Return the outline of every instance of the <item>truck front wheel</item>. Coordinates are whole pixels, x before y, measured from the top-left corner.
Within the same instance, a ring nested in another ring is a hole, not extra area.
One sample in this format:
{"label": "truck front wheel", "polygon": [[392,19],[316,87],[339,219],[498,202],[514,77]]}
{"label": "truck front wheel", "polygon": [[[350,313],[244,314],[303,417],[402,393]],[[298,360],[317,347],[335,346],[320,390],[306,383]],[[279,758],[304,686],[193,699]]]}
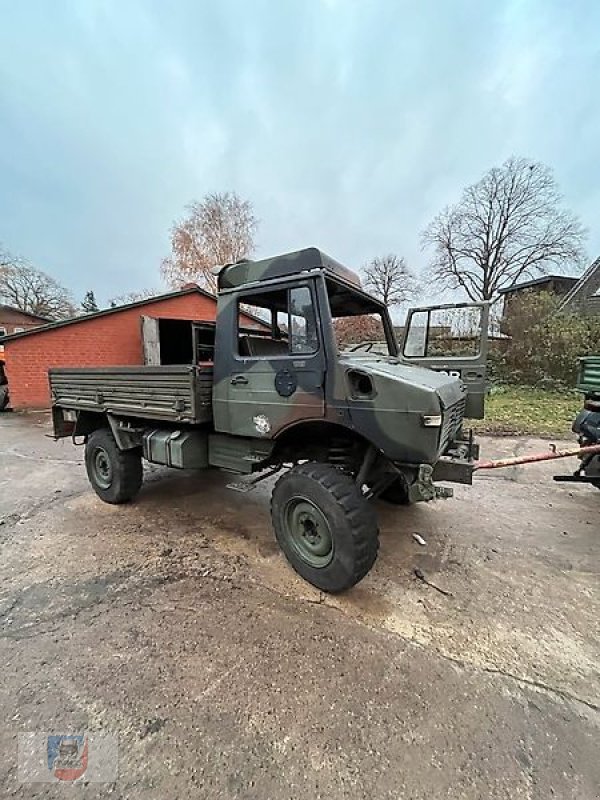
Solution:
{"label": "truck front wheel", "polygon": [[369,571],[376,560],[378,549],[378,529],[375,511],[359,491],[351,478],[330,465],[318,463],[306,463],[294,467],[280,478],[273,491],[271,509],[274,530],[280,546],[291,565],[304,579],[323,591],[334,593],[347,589],[359,582]]}
{"label": "truck front wheel", "polygon": [[116,504],[127,502],[137,494],[142,484],[143,474],[141,457],[138,452],[130,450],[123,451],[119,449],[110,430],[106,428],[101,428],[92,432],[88,437],[85,448],[85,460],[88,477],[94,490],[101,499],[107,503]]}

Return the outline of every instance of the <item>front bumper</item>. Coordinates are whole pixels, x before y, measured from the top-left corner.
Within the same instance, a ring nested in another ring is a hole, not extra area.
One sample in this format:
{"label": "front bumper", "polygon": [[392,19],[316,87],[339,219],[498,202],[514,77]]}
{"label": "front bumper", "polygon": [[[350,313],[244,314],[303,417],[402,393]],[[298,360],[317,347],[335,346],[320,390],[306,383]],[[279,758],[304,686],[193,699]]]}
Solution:
{"label": "front bumper", "polygon": [[434,481],[446,481],[471,485],[475,465],[479,457],[479,445],[475,443],[470,432],[469,438],[455,438],[448,445],[444,453],[434,466],[432,477]]}
{"label": "front bumper", "polygon": [[432,480],[437,481],[444,481],[471,485],[475,462],[471,460],[443,456],[436,464],[433,470]]}

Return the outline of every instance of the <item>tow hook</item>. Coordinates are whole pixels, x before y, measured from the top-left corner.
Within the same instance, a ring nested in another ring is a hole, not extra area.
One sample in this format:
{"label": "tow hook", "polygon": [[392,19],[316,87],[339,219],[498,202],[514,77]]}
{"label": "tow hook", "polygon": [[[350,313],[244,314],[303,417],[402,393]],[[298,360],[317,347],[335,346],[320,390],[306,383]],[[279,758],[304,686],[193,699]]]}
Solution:
{"label": "tow hook", "polygon": [[429,501],[438,498],[448,498],[454,495],[453,489],[435,485],[432,478],[433,472],[433,467],[427,464],[423,464],[419,466],[416,479],[408,488],[409,498],[410,502]]}

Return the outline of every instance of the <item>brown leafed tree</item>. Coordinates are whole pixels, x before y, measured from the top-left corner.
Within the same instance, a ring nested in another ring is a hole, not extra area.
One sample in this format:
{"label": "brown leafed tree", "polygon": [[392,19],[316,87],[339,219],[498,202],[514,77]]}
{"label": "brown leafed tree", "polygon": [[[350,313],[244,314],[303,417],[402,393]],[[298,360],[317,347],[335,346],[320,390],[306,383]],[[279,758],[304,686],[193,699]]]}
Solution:
{"label": "brown leafed tree", "polygon": [[417,285],[415,277],[409,269],[404,258],[400,257],[395,254],[391,253],[380,257],[373,258],[364,268],[365,286],[370,290],[389,307],[401,304],[415,295]]}
{"label": "brown leafed tree", "polygon": [[171,255],[161,263],[161,273],[167,284],[176,289],[185,283],[193,281],[214,292],[217,278],[210,272],[212,267],[234,262],[252,255],[255,245],[254,238],[258,223],[250,202],[242,199],[234,192],[208,194],[201,202],[194,202],[186,207],[186,215],[172,226],[171,233]]}
{"label": "brown leafed tree", "polygon": [[364,314],[360,315],[340,318],[334,320],[334,332],[339,349],[343,349],[353,345],[370,342],[385,341],[385,335],[381,321],[378,317],[371,315]]}
{"label": "brown leafed tree", "polygon": [[552,172],[547,166],[524,158],[511,157],[500,167],[493,167],[475,184],[466,188],[457,204],[446,208],[432,221],[423,234],[423,245],[433,248],[434,256],[431,265],[431,277],[439,281],[440,288],[461,289],[471,300],[494,299],[499,290],[522,280],[580,265],[583,257],[583,244],[586,232],[576,217],[561,206],[561,197]]}
{"label": "brown leafed tree", "polygon": [[2,250],[0,254],[0,298],[7,304],[27,312],[51,319],[62,319],[73,316],[77,313],[71,294],[53,278],[45,273],[33,267],[26,262]]}

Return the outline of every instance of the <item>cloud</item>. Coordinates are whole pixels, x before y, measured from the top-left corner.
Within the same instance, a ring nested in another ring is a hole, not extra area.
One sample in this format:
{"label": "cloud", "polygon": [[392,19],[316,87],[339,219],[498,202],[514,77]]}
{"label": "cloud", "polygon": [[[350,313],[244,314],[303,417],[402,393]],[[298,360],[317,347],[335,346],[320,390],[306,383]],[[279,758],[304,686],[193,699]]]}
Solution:
{"label": "cloud", "polygon": [[90,287],[103,298],[157,282],[158,266],[168,246],[168,229],[187,203],[209,191],[234,189],[253,201],[261,221],[259,240],[261,256],[315,243],[355,267],[379,252],[398,251],[416,268],[427,262],[419,247],[421,229],[442,206],[458,198],[462,187],[513,152],[544,160],[555,168],[567,202],[592,230],[591,252],[600,251],[600,233],[594,227],[600,204],[594,168],[599,157],[600,113],[594,91],[600,79],[596,38],[600,17],[596,6],[575,8],[556,2],[455,3],[345,2],[235,2],[200,4],[185,0],[168,6],[158,0],[102,0],[41,2],[7,7],[0,33],[0,166],[4,174],[0,198],[1,240],[43,266],[81,295]]}

